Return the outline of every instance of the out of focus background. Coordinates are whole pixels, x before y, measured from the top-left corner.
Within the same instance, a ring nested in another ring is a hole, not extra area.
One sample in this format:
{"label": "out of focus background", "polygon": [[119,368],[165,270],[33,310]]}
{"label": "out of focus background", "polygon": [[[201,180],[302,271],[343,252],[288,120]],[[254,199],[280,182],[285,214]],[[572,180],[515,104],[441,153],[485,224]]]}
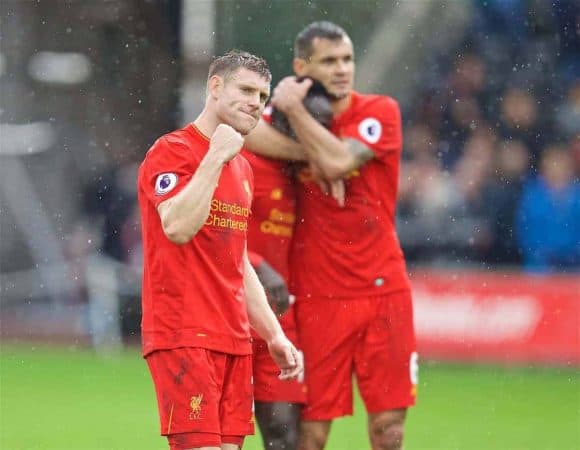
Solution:
{"label": "out of focus background", "polygon": [[[391,95],[399,101],[403,113],[405,141],[400,182],[397,222],[413,285],[419,348],[423,363],[418,406],[409,415],[407,449],[580,449],[580,3],[576,0],[303,0],[38,0],[3,0],[0,4],[0,426],[0,449],[166,448],[157,431],[155,399],[146,366],[139,358],[141,248],[135,185],[136,168],[155,138],[194,119],[203,106],[208,65],[214,56],[236,47],[261,55],[270,63],[275,83],[290,72],[294,37],[309,21],[330,19],[345,28],[355,43],[358,91]],[[364,412],[359,402],[356,415],[334,426],[329,449],[367,449]],[[247,449],[260,448],[257,437],[248,439]]]}

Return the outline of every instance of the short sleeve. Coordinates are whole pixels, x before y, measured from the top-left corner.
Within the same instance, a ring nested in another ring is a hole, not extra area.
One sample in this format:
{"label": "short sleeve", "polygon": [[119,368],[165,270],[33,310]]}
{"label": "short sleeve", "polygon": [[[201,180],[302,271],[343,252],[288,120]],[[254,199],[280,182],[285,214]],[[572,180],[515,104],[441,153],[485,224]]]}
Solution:
{"label": "short sleeve", "polygon": [[178,194],[188,183],[199,165],[199,160],[195,158],[191,149],[182,143],[169,141],[166,137],[162,137],[154,144],[148,152],[144,161],[140,169],[139,182],[139,187],[146,196],[149,201],[156,207],[162,202]]}
{"label": "short sleeve", "polygon": [[361,109],[347,125],[342,129],[341,138],[353,138],[360,141],[373,151],[377,159],[381,159],[391,152],[400,152],[402,148],[402,130],[400,109],[397,102],[393,99],[389,97],[377,96]]}

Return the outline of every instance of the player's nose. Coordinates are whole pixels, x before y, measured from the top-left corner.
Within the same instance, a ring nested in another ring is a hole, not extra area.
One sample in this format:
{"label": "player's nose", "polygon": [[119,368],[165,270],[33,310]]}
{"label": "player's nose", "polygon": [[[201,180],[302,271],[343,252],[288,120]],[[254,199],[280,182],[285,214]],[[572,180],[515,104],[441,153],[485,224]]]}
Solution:
{"label": "player's nose", "polygon": [[248,99],[248,106],[252,108],[252,109],[256,109],[260,107],[260,95],[261,94],[257,93],[253,95],[251,95]]}
{"label": "player's nose", "polygon": [[336,71],[341,74],[344,74],[348,72],[349,68],[349,63],[345,61],[339,60],[337,63],[336,67]]}

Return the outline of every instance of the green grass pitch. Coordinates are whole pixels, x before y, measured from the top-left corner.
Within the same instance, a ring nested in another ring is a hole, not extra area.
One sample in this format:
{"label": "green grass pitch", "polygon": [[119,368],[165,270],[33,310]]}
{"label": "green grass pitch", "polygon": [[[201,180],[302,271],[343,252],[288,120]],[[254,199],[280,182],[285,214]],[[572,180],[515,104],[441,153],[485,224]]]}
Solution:
{"label": "green grass pitch", "polygon": [[[0,356],[0,448],[4,450],[124,449],[129,450],[167,449],[166,440],[158,435],[158,423],[153,389],[146,366],[136,349],[128,349],[120,357],[104,359],[87,350],[55,348],[34,348],[31,344],[19,345],[2,345]],[[580,376],[577,369],[511,369],[426,363],[422,365],[419,392],[419,404],[409,413],[405,450],[580,450]],[[327,450],[363,450],[369,448],[366,436],[366,421],[363,406],[357,397],[354,415],[334,422]],[[246,439],[245,450],[262,449],[258,436]]]}

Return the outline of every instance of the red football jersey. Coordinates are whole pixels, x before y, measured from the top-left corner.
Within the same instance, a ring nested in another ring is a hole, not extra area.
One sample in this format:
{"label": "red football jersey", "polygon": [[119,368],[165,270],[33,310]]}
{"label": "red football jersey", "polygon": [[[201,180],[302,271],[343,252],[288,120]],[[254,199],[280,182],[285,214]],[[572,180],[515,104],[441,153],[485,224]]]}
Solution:
{"label": "red football jersey", "polygon": [[144,356],[155,350],[183,347],[200,347],[231,354],[251,354],[251,344],[243,281],[244,270],[243,262],[253,186],[252,172],[248,163],[240,154],[224,165],[211,202],[210,212],[205,224],[189,242],[183,245],[174,244],[164,234],[157,208],[159,204],[181,191],[189,182],[209,148],[209,139],[191,124],[158,139],[148,152],[138,172],[138,193],[142,222],[144,256],[142,335]]}
{"label": "red football jersey", "polygon": [[[286,162],[265,158],[244,150],[243,154],[252,167],[255,183],[254,193],[248,232],[248,251],[260,256],[267,262],[288,281],[289,273],[289,253],[295,218],[295,197],[294,184],[289,174],[289,167]],[[295,329],[294,314],[286,313],[279,319],[284,330]]]}
{"label": "red football jersey", "polygon": [[341,139],[349,138],[359,140],[374,152],[375,157],[346,177],[346,204],[342,209],[333,198],[324,194],[305,169],[298,175],[297,198],[298,215],[291,255],[291,291],[298,296],[331,297],[348,298],[381,295],[398,290],[410,288],[403,256],[395,229],[395,210],[402,143],[401,117],[397,102],[390,97],[352,93],[350,107],[334,119],[331,131]]}

